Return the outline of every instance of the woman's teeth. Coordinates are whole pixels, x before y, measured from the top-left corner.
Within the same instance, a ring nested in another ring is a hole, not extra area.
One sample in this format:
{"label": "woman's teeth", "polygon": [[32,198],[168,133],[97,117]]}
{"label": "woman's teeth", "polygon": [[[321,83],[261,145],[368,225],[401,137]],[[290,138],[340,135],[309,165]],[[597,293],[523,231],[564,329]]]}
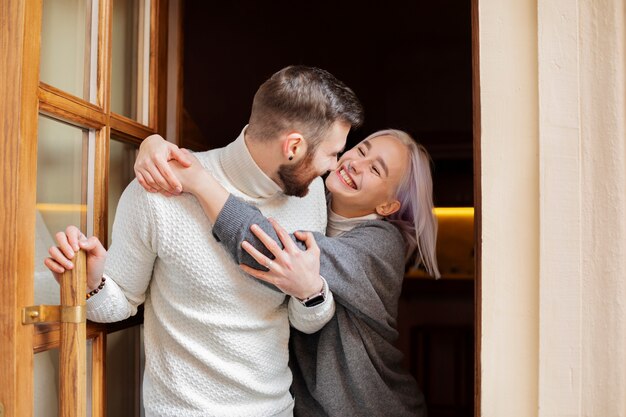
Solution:
{"label": "woman's teeth", "polygon": [[340,171],[339,172],[342,178],[351,188],[355,189],[357,188],[356,185],[344,169],[340,169]]}

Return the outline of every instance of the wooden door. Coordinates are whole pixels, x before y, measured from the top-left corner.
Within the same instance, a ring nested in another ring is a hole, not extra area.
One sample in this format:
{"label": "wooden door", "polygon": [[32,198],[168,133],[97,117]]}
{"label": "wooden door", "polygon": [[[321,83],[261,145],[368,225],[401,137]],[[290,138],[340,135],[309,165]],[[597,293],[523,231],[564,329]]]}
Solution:
{"label": "wooden door", "polygon": [[[107,334],[130,327],[132,350],[139,351],[139,318],[110,326],[88,323],[85,331],[79,314],[72,319],[54,318],[48,323],[31,323],[22,316],[42,317],[24,308],[42,304],[60,305],[61,290],[42,264],[55,233],[71,223],[78,226],[87,234],[97,236],[107,245],[109,226],[120,192],[132,177],[132,164],[136,147],[147,135],[164,132],[167,0],[5,0],[0,3],[0,92],[0,164],[0,235],[4,238],[0,248],[0,404],[0,416],[77,415],[106,416],[106,360]],[[59,382],[68,371],[87,375],[84,394]],[[73,353],[59,352],[64,336],[81,342]],[[124,415],[138,414],[138,393],[130,408]],[[74,301],[80,307],[83,290],[75,287],[67,291],[77,293]],[[61,362],[73,362],[83,369],[71,370]],[[133,381],[135,393],[140,392],[138,375]],[[81,346],[86,340],[86,352]]]}

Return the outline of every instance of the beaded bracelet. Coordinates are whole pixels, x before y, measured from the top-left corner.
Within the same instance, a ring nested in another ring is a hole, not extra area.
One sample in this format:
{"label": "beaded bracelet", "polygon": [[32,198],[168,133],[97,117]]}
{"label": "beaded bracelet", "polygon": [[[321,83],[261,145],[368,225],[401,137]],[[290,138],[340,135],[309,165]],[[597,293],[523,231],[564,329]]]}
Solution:
{"label": "beaded bracelet", "polygon": [[90,298],[96,294],[103,288],[105,284],[106,278],[103,276],[101,279],[101,281],[98,287],[86,294],[86,300],[90,299]]}

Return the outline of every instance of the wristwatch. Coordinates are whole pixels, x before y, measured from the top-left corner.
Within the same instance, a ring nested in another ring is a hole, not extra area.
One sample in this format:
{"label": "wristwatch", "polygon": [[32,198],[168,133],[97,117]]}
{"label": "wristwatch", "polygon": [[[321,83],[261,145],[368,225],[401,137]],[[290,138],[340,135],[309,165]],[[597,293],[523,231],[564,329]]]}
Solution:
{"label": "wristwatch", "polygon": [[326,300],[326,292],[327,284],[324,278],[320,276],[322,279],[323,285],[321,291],[310,296],[304,299],[297,299],[306,307],[313,307],[318,305],[322,303]]}

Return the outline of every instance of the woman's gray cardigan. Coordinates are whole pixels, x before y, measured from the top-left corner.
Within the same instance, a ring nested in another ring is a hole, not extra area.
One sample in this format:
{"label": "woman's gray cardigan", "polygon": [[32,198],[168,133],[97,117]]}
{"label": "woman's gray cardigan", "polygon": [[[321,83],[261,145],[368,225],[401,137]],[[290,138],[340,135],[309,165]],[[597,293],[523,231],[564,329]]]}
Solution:
{"label": "woman's gray cardigan", "polygon": [[[292,391],[295,398],[295,416],[426,416],[423,397],[414,380],[401,364],[402,354],[392,345],[397,338],[396,323],[398,303],[404,275],[404,243],[401,235],[395,227],[385,220],[366,221],[341,236],[330,238],[318,233],[313,234],[321,252],[321,274],[327,281],[336,301],[336,314],[319,332],[309,335],[291,328],[290,345],[290,366],[294,376]],[[241,241],[246,240],[271,258],[264,246],[250,231],[251,224],[257,224],[276,241],[281,243],[271,225],[258,209],[231,196],[218,217],[212,232],[234,256],[236,261],[261,269],[260,265],[241,249]]]}

